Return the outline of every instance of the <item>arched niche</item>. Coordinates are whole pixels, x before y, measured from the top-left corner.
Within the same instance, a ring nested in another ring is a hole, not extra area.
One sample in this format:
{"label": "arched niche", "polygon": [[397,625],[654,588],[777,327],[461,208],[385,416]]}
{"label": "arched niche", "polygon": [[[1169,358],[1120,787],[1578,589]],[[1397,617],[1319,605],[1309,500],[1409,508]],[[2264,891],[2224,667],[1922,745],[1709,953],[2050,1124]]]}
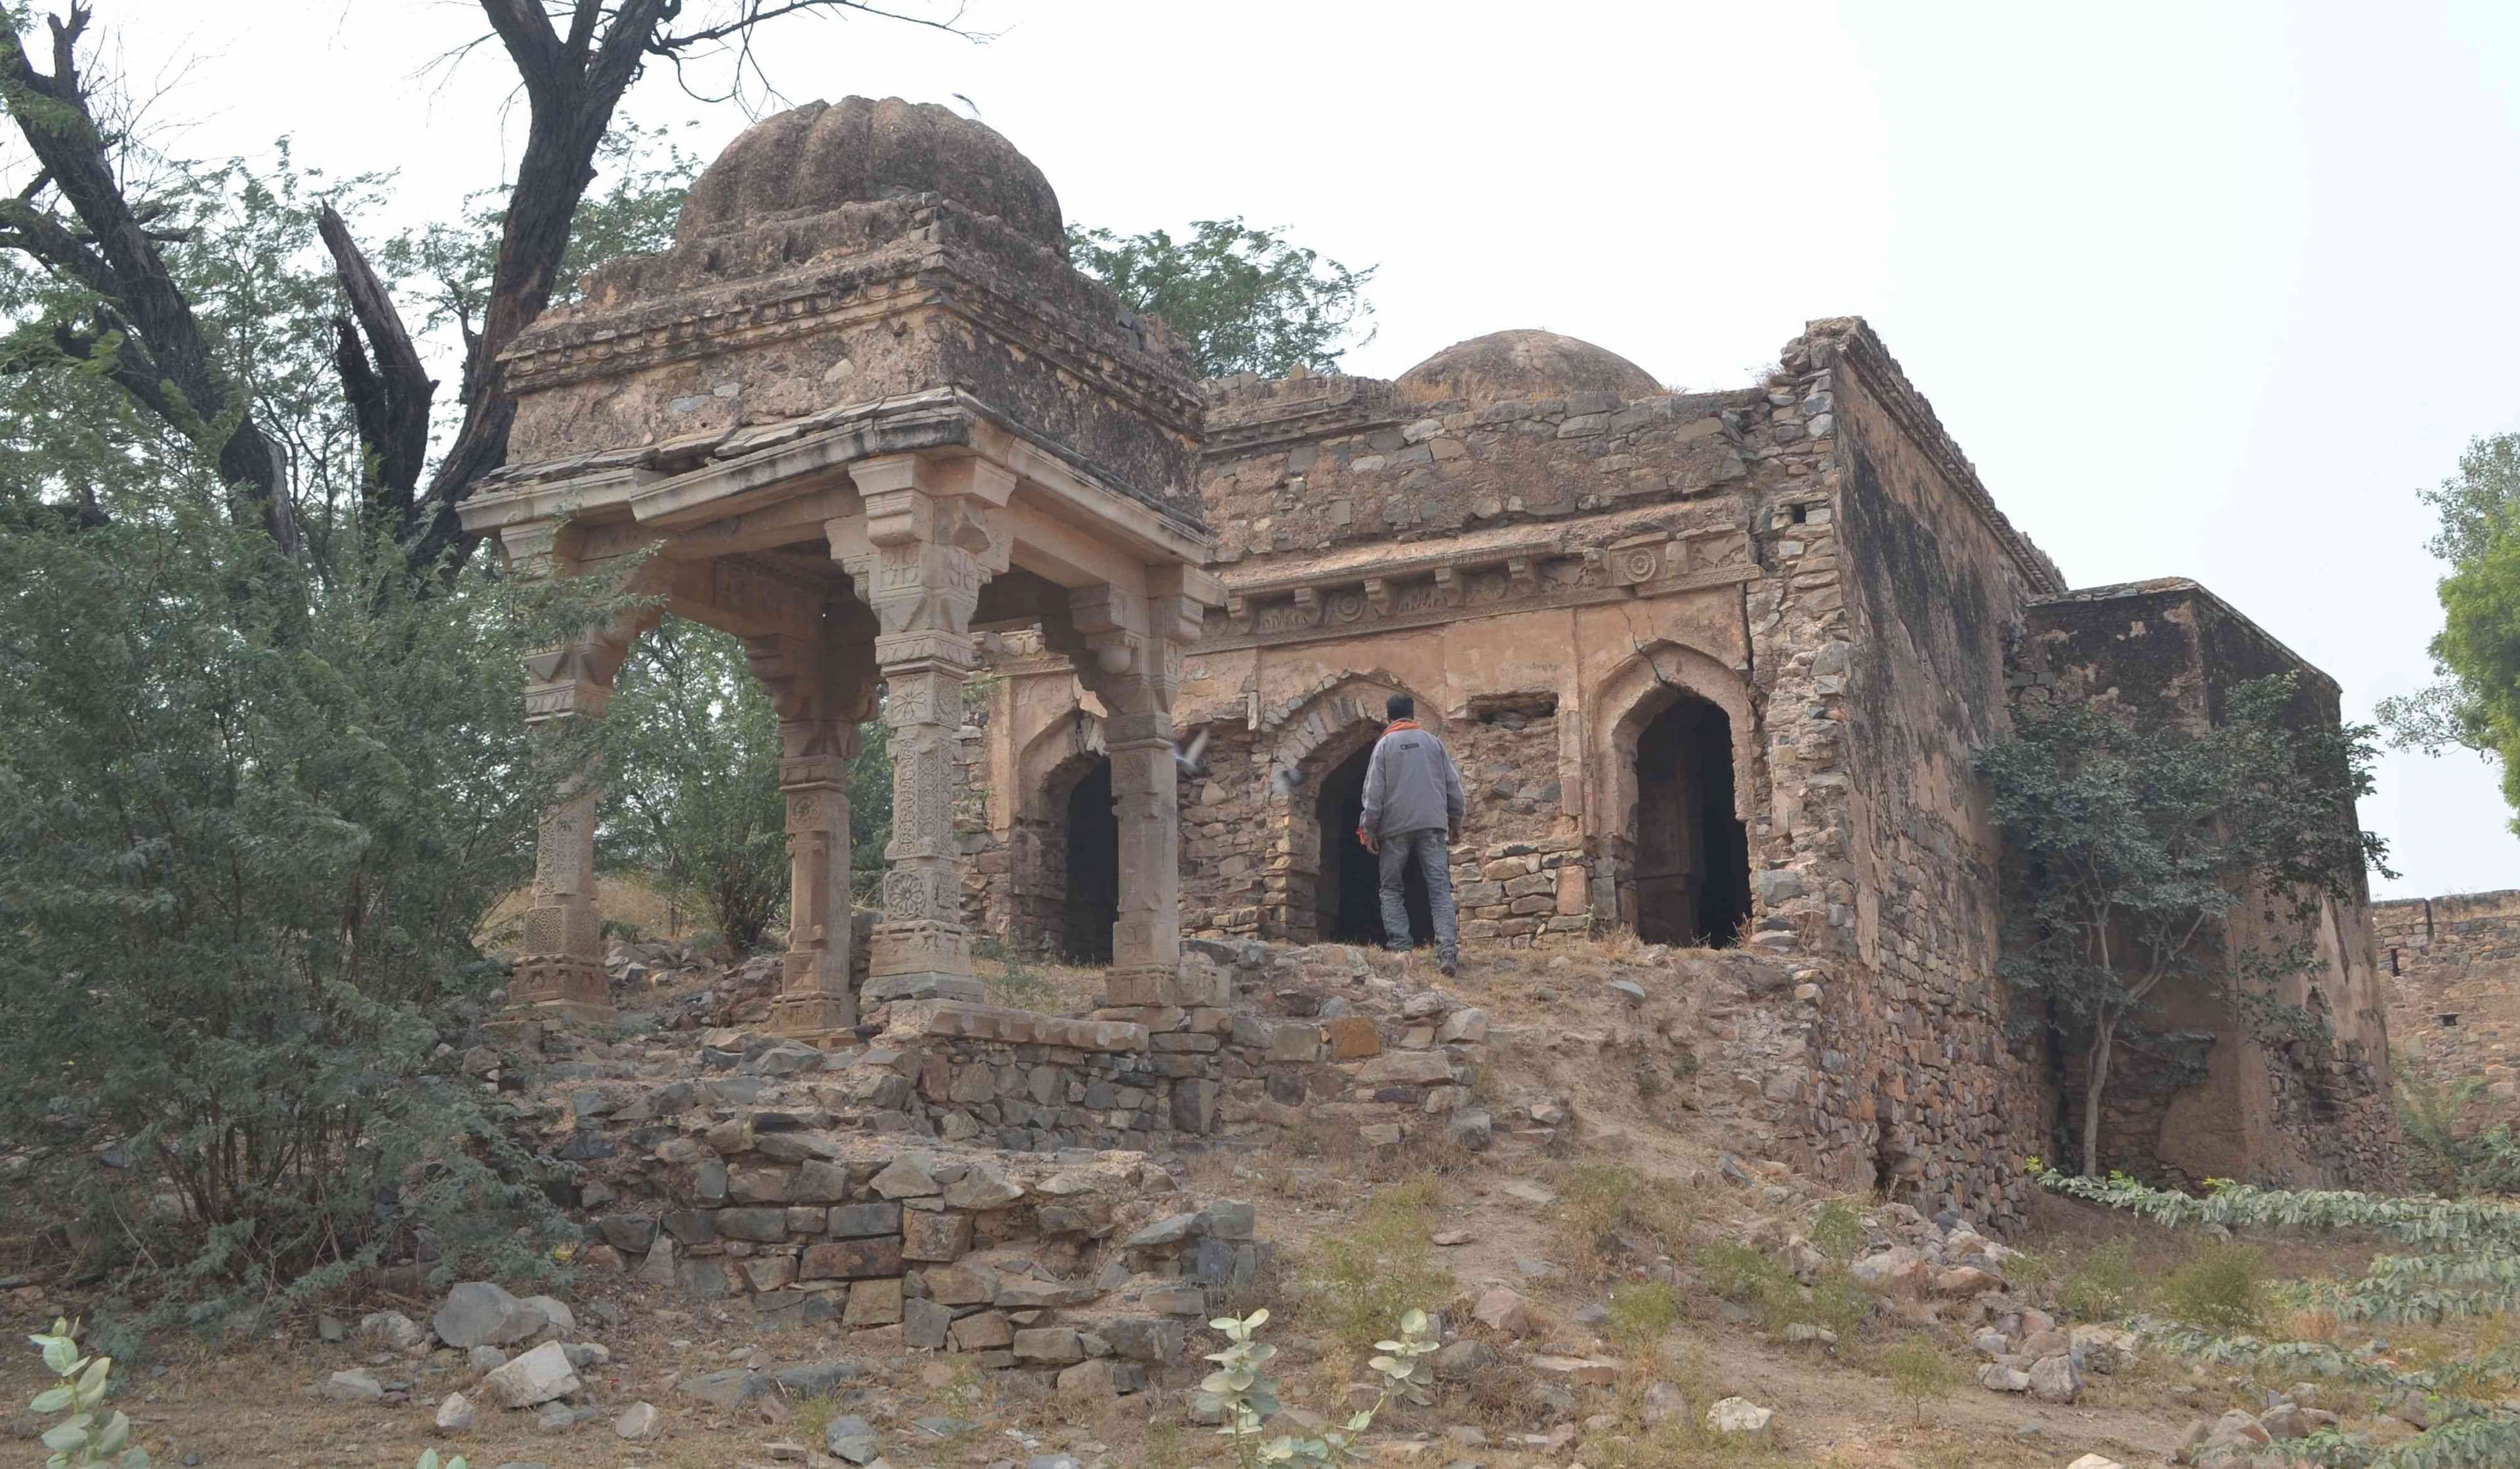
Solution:
{"label": "arched niche", "polygon": [[[1692,890],[1684,876],[1694,862],[1699,893],[1712,890],[1723,941],[1749,917],[1747,829],[1756,805],[1758,734],[1748,690],[1736,673],[1700,650],[1663,640],[1642,647],[1601,681],[1590,704],[1599,714],[1588,759],[1587,842],[1595,911],[1661,942],[1707,936],[1694,915],[1676,915],[1668,904]],[[1726,823],[1722,831],[1707,831],[1700,821]],[[1641,832],[1640,815],[1660,828]],[[1644,813],[1641,798],[1650,798],[1656,809]],[[1692,824],[1676,831],[1666,828],[1683,819]],[[1647,916],[1647,900],[1665,904]],[[1705,801],[1710,788],[1726,800]],[[1688,926],[1689,936],[1666,925]]]}

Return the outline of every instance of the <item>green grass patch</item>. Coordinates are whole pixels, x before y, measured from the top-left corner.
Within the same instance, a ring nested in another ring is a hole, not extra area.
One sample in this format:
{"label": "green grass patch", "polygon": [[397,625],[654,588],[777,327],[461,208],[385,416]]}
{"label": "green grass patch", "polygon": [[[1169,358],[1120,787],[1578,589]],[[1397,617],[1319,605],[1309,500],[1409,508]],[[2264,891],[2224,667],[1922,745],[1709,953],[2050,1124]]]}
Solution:
{"label": "green grass patch", "polygon": [[2161,1288],[2163,1309],[2178,1319],[2227,1335],[2253,1329],[2265,1319],[2270,1308],[2269,1266],[2265,1252],[2254,1247],[2219,1241],[2203,1244],[2187,1262],[2164,1277]]}
{"label": "green grass patch", "polygon": [[1456,1295],[1452,1273],[1429,1257],[1432,1213],[1442,1200],[1441,1183],[1424,1176],[1382,1189],[1361,1210],[1353,1228],[1328,1241],[1305,1280],[1306,1314],[1349,1351],[1369,1351],[1409,1309],[1441,1309]]}
{"label": "green grass patch", "polygon": [[1612,1340],[1634,1351],[1660,1340],[1678,1322],[1681,1305],[1672,1287],[1655,1281],[1620,1287],[1611,1292],[1608,1305],[1610,1314],[1607,1333]]}

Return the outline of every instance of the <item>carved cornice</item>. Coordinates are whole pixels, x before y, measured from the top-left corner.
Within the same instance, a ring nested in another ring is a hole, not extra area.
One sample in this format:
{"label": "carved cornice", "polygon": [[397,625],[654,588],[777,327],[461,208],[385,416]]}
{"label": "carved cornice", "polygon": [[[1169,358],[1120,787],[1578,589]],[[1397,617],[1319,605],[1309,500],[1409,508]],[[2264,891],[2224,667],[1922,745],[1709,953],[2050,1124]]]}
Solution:
{"label": "carved cornice", "polygon": [[1226,611],[1209,615],[1199,653],[1354,636],[1513,613],[1653,597],[1752,581],[1761,575],[1746,530],[1727,528],[1679,532],[1653,529],[1593,548],[1561,548],[1554,536],[1526,545],[1506,542],[1450,548],[1371,568],[1324,568],[1310,575],[1291,571],[1229,585]]}
{"label": "carved cornice", "polygon": [[973,250],[913,236],[878,249],[774,276],[612,307],[586,308],[528,330],[502,356],[512,390],[522,395],[596,378],[626,375],[674,361],[723,354],[870,325],[921,309],[948,310],[1113,396],[1174,434],[1194,441],[1199,436],[1202,402],[1189,381],[1131,363],[1116,323],[1105,333],[1037,307],[1021,285]]}
{"label": "carved cornice", "polygon": [[[1125,480],[1067,445],[1029,429],[980,398],[951,387],[829,408],[791,420],[684,438],[671,444],[512,466],[486,478],[459,511],[468,531],[480,533],[518,525],[608,511],[616,516],[635,498],[679,480],[735,479],[752,458],[795,452],[805,436],[836,429],[818,461],[834,467],[884,455],[944,450],[991,450],[976,426],[985,424],[1019,444],[1015,454],[1032,456],[1015,467],[1030,479],[1061,473],[1074,479],[1077,492],[1109,499],[1096,510],[1097,518],[1143,513],[1160,520],[1167,537],[1206,555],[1208,531],[1179,507],[1139,498],[1120,488]],[[676,476],[619,466],[660,458],[669,449],[705,467]]]}

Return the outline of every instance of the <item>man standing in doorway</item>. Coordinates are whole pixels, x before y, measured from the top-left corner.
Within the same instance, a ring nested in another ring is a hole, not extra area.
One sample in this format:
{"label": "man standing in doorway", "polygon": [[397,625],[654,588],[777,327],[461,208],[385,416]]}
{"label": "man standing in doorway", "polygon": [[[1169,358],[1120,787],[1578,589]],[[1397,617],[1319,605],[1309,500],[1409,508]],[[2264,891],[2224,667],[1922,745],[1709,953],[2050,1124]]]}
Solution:
{"label": "man standing in doorway", "polygon": [[1458,926],[1449,871],[1448,843],[1457,838],[1465,814],[1465,792],[1458,770],[1442,744],[1414,719],[1414,700],[1408,694],[1392,694],[1386,702],[1387,728],[1372,752],[1366,776],[1358,837],[1365,848],[1378,856],[1381,918],[1386,949],[1405,952],[1411,945],[1411,929],[1405,901],[1405,875],[1414,863],[1423,876],[1443,974],[1458,973]]}

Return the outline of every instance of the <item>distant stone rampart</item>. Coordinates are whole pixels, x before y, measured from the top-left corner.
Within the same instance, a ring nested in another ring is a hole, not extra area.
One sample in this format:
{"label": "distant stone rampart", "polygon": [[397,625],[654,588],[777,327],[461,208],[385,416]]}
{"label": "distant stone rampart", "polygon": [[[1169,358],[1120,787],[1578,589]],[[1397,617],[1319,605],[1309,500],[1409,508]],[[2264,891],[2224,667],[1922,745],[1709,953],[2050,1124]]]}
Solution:
{"label": "distant stone rampart", "polygon": [[2399,1054],[2412,1061],[2424,1076],[2445,1085],[2472,1076],[2486,1082],[2488,1103],[2502,1112],[2520,1113],[2520,889],[2381,902],[2371,906],[2381,971],[2389,987],[2389,1029]]}

